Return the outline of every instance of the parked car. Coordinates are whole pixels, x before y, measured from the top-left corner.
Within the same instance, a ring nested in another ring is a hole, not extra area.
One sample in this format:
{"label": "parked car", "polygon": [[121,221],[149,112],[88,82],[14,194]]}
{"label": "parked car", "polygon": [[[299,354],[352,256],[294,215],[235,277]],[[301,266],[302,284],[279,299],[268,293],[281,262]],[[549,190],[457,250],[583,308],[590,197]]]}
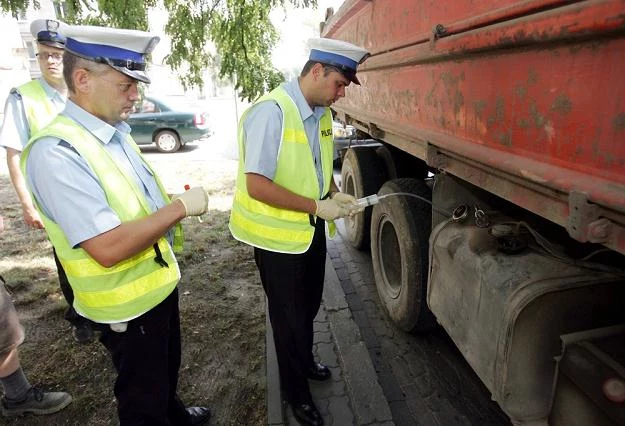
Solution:
{"label": "parked car", "polygon": [[189,142],[208,137],[212,134],[209,124],[208,113],[195,111],[189,107],[180,105],[174,100],[148,96],[135,104],[135,112],[131,113],[127,121],[132,128],[131,135],[138,145],[146,145],[154,143],[159,151],[169,153],[175,152],[182,146]]}

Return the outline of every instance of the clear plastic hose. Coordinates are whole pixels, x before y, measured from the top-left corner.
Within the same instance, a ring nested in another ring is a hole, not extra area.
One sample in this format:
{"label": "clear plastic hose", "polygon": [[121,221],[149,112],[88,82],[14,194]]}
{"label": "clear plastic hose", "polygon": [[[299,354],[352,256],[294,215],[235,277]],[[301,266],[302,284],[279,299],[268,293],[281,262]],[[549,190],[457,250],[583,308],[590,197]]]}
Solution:
{"label": "clear plastic hose", "polygon": [[388,197],[395,196],[406,196],[415,198],[425,202],[431,205],[433,210],[448,217],[452,217],[452,214],[446,211],[441,209],[434,206],[431,201],[426,198],[420,196],[412,193],[401,192],[386,194],[379,196],[375,194],[355,200],[358,207],[362,208],[370,206],[377,204],[382,200]]}

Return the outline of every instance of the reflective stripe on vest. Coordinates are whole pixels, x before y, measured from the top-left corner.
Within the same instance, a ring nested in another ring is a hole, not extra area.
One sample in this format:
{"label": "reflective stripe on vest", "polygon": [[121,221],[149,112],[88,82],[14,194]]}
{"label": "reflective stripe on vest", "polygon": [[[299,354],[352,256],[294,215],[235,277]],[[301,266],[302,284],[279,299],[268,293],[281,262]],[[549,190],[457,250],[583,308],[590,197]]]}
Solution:
{"label": "reflective stripe on vest", "polygon": [[[168,267],[162,266],[155,261],[157,251],[152,247],[109,268],[104,267],[98,263],[83,249],[71,247],[62,229],[42,212],[40,205],[35,204],[44,222],[46,231],[55,249],[74,292],[74,307],[79,313],[96,322],[109,323],[122,321],[141,315],[160,303],[174,290],[180,278],[179,267],[170,244],[164,237],[159,239],[158,248]],[[43,137],[51,136],[69,142],[94,171],[105,193],[110,207],[119,217],[122,223],[147,216],[151,212],[148,203],[142,191],[116,162],[95,137],[69,118],[60,115],[41,132],[33,136],[24,150],[21,161],[21,166],[24,173],[27,159],[33,144]],[[177,224],[175,234],[175,244],[182,243],[182,228]],[[166,193],[157,175],[152,172],[164,197],[168,200]],[[138,148],[129,135],[127,140],[138,152]]]}
{"label": "reflective stripe on vest", "polygon": [[14,89],[13,89],[21,95],[24,111],[27,118],[31,136],[50,123],[59,112],[47,95],[39,80],[33,80]]}
{"label": "reflective stripe on vest", "polygon": [[[309,214],[270,206],[249,196],[246,185],[245,166],[245,141],[243,135],[243,123],[251,107],[244,114],[239,123],[239,165],[235,195],[232,208],[229,227],[232,234],[236,239],[256,247],[277,252],[297,254],[306,252],[310,246],[314,233],[314,228],[311,224]],[[266,101],[277,102],[282,112],[283,126],[275,176],[273,182],[299,195],[313,199],[319,199],[319,186],[313,157],[299,110],[291,98],[282,87],[278,87],[268,94],[260,98],[255,104]],[[331,112],[327,108],[319,122],[319,136],[322,170],[324,180],[323,195],[329,191],[332,176],[333,150],[332,123]],[[334,224],[329,222],[331,236],[334,234]]]}

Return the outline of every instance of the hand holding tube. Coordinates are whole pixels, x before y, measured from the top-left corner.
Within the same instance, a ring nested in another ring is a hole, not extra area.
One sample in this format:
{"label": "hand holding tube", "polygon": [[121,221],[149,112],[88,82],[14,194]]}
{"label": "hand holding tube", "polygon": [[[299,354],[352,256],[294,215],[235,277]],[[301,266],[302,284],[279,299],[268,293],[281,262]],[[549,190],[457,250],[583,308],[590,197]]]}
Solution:
{"label": "hand holding tube", "polygon": [[349,217],[353,217],[354,215],[359,213],[363,211],[364,207],[359,205],[357,199],[353,195],[345,193],[339,192],[334,192],[331,198],[336,201],[348,210]]}
{"label": "hand holding tube", "polygon": [[343,217],[349,215],[349,211],[347,207],[343,204],[333,199],[326,199],[324,200],[315,200],[316,206],[316,210],[315,215],[325,220],[332,220]]}
{"label": "hand holding tube", "polygon": [[333,192],[331,198],[332,199],[342,204],[350,204],[356,201],[356,199],[353,195],[341,192]]}

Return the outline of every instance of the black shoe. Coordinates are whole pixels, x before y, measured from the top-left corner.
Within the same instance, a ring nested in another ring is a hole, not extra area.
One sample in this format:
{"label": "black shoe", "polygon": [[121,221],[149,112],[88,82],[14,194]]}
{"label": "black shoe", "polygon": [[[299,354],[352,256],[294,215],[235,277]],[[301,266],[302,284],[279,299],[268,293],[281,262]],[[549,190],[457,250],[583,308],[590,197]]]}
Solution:
{"label": "black shoe", "polygon": [[308,403],[302,404],[291,404],[292,410],[294,415],[296,419],[301,425],[320,426],[324,424],[323,418],[318,410],[312,402]]}
{"label": "black shoe", "polygon": [[206,407],[189,407],[185,409],[189,415],[190,419],[190,423],[193,425],[201,425],[206,424],[209,420],[211,416],[210,410]]}
{"label": "black shoe", "polygon": [[314,380],[323,381],[328,380],[331,376],[331,372],[328,367],[320,363],[315,363],[309,370],[307,374],[307,378]]}

